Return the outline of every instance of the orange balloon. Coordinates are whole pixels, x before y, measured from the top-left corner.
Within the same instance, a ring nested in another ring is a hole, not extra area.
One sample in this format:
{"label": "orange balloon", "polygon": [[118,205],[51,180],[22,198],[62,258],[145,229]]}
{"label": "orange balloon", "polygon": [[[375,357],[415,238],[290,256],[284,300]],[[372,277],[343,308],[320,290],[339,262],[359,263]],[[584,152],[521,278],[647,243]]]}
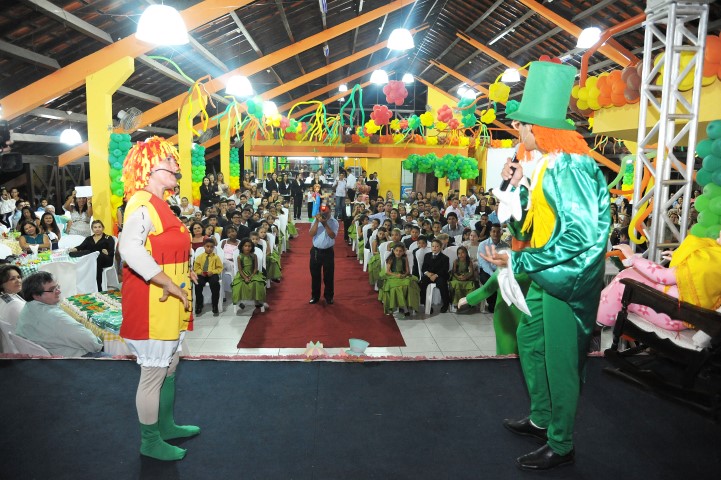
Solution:
{"label": "orange balloon", "polygon": [[614,106],[619,107],[624,106],[627,102],[625,97],[623,94],[623,90],[620,94],[616,94],[616,93],[612,94],[611,99]]}
{"label": "orange balloon", "polygon": [[704,63],[703,70],[703,77],[707,77],[715,75],[717,70],[721,64],[713,62],[712,62],[707,59]]}
{"label": "orange balloon", "polygon": [[599,77],[597,83],[596,87],[600,90],[603,91],[605,87],[606,87],[608,83],[608,79],[607,76],[602,76],[604,77]]}
{"label": "orange balloon", "polygon": [[721,37],[714,35],[709,35],[706,39],[706,49],[704,57],[706,62],[710,62],[716,64],[721,62]]}
{"label": "orange balloon", "polygon": [[619,79],[618,81],[614,81],[611,85],[612,96],[614,94],[623,94],[625,89],[626,89],[626,83]]}
{"label": "orange balloon", "polygon": [[608,81],[612,83],[612,84],[619,81],[622,81],[622,72],[619,70],[615,70],[611,72],[610,72],[609,76]]}
{"label": "orange balloon", "polygon": [[612,102],[611,95],[605,95],[601,94],[600,96],[599,94],[598,100],[599,104],[603,107],[608,107],[612,105]]}

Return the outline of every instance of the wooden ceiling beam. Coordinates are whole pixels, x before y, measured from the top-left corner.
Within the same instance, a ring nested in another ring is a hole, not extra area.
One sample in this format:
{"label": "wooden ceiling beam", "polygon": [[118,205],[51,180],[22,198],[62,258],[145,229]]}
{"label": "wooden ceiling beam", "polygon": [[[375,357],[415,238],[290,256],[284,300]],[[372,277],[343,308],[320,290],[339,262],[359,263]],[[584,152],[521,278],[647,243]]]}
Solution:
{"label": "wooden ceiling beam", "polygon": [[[292,44],[296,43],[293,33],[291,29],[281,0],[275,0],[276,5],[279,11],[281,21]],[[297,54],[295,54],[294,58],[300,71],[303,75],[307,74]]]}
{"label": "wooden ceiling beam", "polygon": [[279,112],[284,112],[290,109],[296,103],[310,100],[318,97],[340,86],[341,84],[349,82],[363,76],[371,73],[376,69],[382,68],[399,60],[405,56],[394,57],[377,64],[357,73],[346,77],[338,81],[316,90],[285,104],[278,107]]}
{"label": "wooden ceiling beam", "polygon": [[[249,76],[285,60],[290,57],[322,43],[327,40],[348,32],[356,27],[367,23],[389,13],[410,4],[413,0],[395,0],[383,6],[370,11],[360,16],[347,21],[274,52],[225,74],[208,82],[204,86],[207,93],[215,93],[224,88],[229,78],[234,75],[242,75]],[[185,92],[143,113],[138,129],[177,113],[186,97]],[[64,153],[59,156],[59,165],[64,166],[87,154],[89,147],[87,141]],[[221,0],[214,0],[223,3],[228,3]]]}
{"label": "wooden ceiling beam", "polygon": [[[539,14],[559,27],[563,28],[563,30],[577,38],[581,35],[582,29],[570,21],[554,12],[548,8],[533,0],[518,0],[518,1]],[[629,58],[625,55],[609,44],[606,44],[597,50],[608,58],[612,60],[623,67],[625,67],[638,60],[635,56]]]}
{"label": "wooden ceiling beam", "polygon": [[[109,65],[123,57],[129,56],[135,58],[146,53],[155,47],[150,44],[139,41],[133,34],[56,71],[29,85],[0,99],[4,117],[10,120],[69,92],[83,85],[88,74],[95,72]],[[256,0],[236,0],[232,3],[225,0],[205,0],[180,12],[183,19],[189,31],[194,29]]]}
{"label": "wooden ceiling beam", "polygon": [[460,80],[470,87],[478,90],[487,95],[489,95],[489,90],[482,86],[477,84],[468,78],[454,70],[434,60],[430,60],[430,64],[442,70],[447,74],[452,76]]}
{"label": "wooden ceiling beam", "polygon": [[[250,33],[235,12],[231,12],[230,15],[238,27],[239,31],[246,39],[259,58],[264,56],[262,51],[259,47],[257,43],[252,37]],[[280,85],[284,83],[282,79],[277,72],[274,67],[270,67],[270,71],[276,78],[279,84]]]}
{"label": "wooden ceiling beam", "polygon": [[11,43],[0,40],[0,52],[1,52],[27,63],[54,70],[60,69],[60,64],[53,58],[45,56],[24,48],[11,44]]}
{"label": "wooden ceiling beam", "polygon": [[503,64],[510,68],[517,69],[521,75],[525,76],[529,75],[526,70],[522,70],[520,65],[508,59],[494,50],[461,32],[456,32],[456,36],[462,40],[468,43],[483,53],[489,56],[498,62]]}

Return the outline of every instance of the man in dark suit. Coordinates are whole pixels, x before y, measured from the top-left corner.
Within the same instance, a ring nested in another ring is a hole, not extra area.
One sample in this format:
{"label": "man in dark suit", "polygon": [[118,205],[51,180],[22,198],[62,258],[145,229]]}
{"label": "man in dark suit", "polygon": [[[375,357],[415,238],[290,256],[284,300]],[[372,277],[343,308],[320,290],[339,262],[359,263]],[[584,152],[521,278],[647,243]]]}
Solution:
{"label": "man in dark suit", "polygon": [[350,199],[346,196],[344,200],[344,204],[341,208],[339,218],[342,222],[344,226],[344,239],[346,243],[350,243],[348,232],[350,226],[353,218],[353,206],[351,203]]}
{"label": "man in dark suit", "polygon": [[432,244],[432,252],[425,254],[420,281],[421,297],[423,300],[426,296],[426,289],[430,283],[435,283],[441,294],[442,302],[441,313],[447,313],[449,306],[449,285],[448,287],[450,265],[448,257],[441,252],[442,248],[442,242],[437,239],[433,239]]}

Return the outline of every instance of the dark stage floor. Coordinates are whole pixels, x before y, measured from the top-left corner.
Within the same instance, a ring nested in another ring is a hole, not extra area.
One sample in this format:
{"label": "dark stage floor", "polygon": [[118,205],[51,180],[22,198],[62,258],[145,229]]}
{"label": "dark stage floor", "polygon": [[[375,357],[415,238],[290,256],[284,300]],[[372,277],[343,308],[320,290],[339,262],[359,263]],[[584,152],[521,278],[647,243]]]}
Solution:
{"label": "dark stage floor", "polygon": [[0,439],[0,479],[240,479],[394,479],[506,479],[547,477],[573,479],[721,479],[721,427],[699,414],[646,393],[601,372],[606,360],[591,358],[588,379],[581,399],[576,432],[577,463],[551,473],[536,474],[517,471],[514,458],[537,448],[531,440],[514,436],[501,426],[503,417],[519,417],[527,414],[527,398],[517,360],[340,363],[183,361],[179,367],[176,418],[202,427],[201,436],[180,443],[189,450],[185,460],[175,463],[163,463],[139,456],[139,430],[133,401],[139,369],[129,361],[26,360],[0,362],[0,409],[3,418]]}

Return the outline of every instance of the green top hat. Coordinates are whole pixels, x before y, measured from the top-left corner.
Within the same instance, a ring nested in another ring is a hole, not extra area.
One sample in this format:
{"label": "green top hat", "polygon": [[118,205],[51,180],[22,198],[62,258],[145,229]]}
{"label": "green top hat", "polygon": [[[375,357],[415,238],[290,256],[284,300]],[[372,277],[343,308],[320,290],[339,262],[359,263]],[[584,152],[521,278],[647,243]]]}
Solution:
{"label": "green top hat", "polygon": [[575,130],[575,127],[566,121],[566,115],[577,70],[571,66],[549,62],[537,61],[530,64],[521,102],[518,108],[514,113],[507,114],[507,118],[530,124],[543,126],[550,128],[568,130]]}

